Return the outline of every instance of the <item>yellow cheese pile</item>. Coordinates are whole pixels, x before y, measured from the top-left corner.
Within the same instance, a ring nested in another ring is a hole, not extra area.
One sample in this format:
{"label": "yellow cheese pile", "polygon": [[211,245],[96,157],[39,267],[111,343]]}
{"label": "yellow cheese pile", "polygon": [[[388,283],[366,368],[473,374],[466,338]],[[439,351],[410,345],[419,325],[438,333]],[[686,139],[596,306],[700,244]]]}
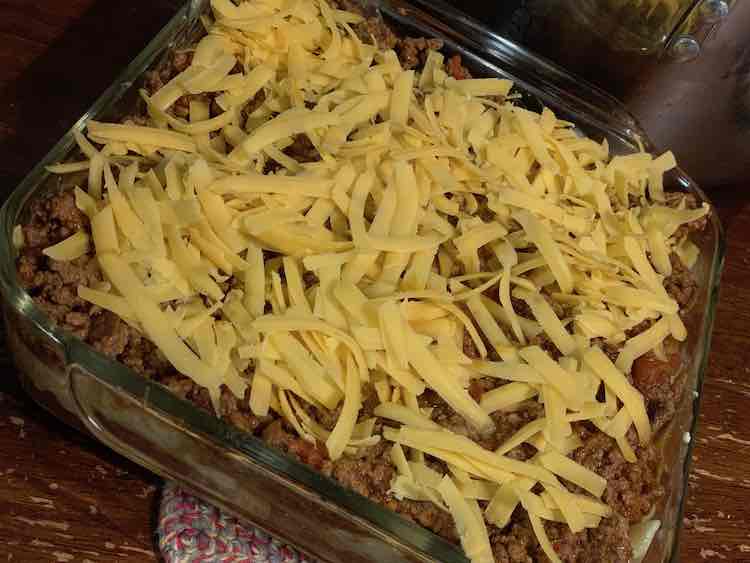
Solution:
{"label": "yellow cheese pile", "polygon": [[[636,459],[625,433],[634,425],[641,443],[649,442],[650,427],[642,396],[625,378],[635,360],[669,338],[686,338],[677,305],[663,289],[672,251],[693,260],[698,249],[676,236],[679,226],[708,212],[666,207],[661,176],[675,164],[671,153],[654,159],[647,153],[610,157],[607,145],[582,137],[547,108],[539,115],[516,106],[506,98],[512,85],[501,79],[456,80],[446,74],[441,53],[430,51],[422,71],[403,70],[395,53],[362,42],[351,29],[361,17],[329,7],[324,0],[231,2],[215,0],[208,34],[196,45],[191,65],[152,95],[142,94],[149,111],[149,125],[89,122],[87,136],[75,133],[85,161],[51,167],[58,174],[88,170],[87,190],[75,189],[77,206],[91,219],[91,234],[80,232],[44,252],[56,260],[76,259],[93,248],[108,282],[99,287],[79,287],[79,297],[115,313],[150,338],[178,370],[209,390],[216,407],[224,384],[240,399],[250,387],[250,407],[257,416],[277,411],[306,440],[324,442],[332,459],[389,439],[398,476],[392,486],[397,497],[432,501],[453,513],[466,552],[473,561],[492,561],[486,522],[503,527],[519,504],[527,511],[543,548],[557,562],[541,521],[565,522],[576,533],[612,513],[600,500],[607,481],[565,457],[581,445],[570,423],[587,419],[616,440],[629,462]],[[521,408],[526,401],[544,402],[544,418],[529,423],[494,453],[433,423],[417,399],[429,387],[481,434],[494,430],[493,413]],[[381,403],[375,414],[403,425],[373,436],[374,419],[359,420],[363,384],[370,382]],[[303,164],[283,151],[305,134],[322,158]],[[308,415],[303,403],[340,414],[331,432]],[[479,376],[503,381],[477,402],[466,389]],[[504,455],[524,442],[539,450],[535,458],[522,463]],[[590,342],[596,337],[623,346],[615,363]],[[531,342],[544,333],[564,356],[557,361]],[[188,121],[170,112],[177,100],[191,93]],[[425,454],[444,461],[451,472],[445,476],[425,466]],[[625,332],[648,318],[655,321],[647,332],[629,339]],[[513,300],[526,302],[534,320],[517,315]],[[261,92],[264,101],[248,115],[241,110]],[[481,359],[464,354],[464,339],[471,340]],[[576,484],[588,494],[571,494],[560,479]],[[211,93],[222,112],[212,116],[206,94]],[[261,174],[272,161],[280,168],[275,174]],[[491,501],[483,514],[477,500]],[[603,384],[606,401],[596,400]]]}

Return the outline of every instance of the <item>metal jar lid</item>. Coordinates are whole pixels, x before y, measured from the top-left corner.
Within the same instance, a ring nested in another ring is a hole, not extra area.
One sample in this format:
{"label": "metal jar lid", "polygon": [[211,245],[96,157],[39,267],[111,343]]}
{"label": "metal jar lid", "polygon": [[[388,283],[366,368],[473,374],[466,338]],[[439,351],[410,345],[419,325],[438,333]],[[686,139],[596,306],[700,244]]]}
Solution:
{"label": "metal jar lid", "polygon": [[667,43],[666,54],[676,62],[690,62],[699,56],[706,42],[712,38],[729,17],[736,0],[701,0],[692,11],[687,14],[684,20]]}

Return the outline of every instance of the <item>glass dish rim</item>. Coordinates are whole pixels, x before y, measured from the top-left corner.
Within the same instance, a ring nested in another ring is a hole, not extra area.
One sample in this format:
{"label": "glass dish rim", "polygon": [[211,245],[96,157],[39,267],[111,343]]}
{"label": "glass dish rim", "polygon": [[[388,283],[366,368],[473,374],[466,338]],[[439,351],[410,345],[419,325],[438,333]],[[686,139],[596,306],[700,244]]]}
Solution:
{"label": "glass dish rim", "polygon": [[[348,510],[355,516],[367,519],[387,533],[423,552],[444,561],[467,561],[459,549],[430,531],[349,490],[305,465],[264,444],[259,438],[239,430],[188,402],[176,397],[160,384],[147,380],[121,363],[103,356],[81,340],[57,327],[35,304],[18,282],[12,236],[18,214],[50,175],[45,168],[69,153],[76,143],[71,131],[84,129],[86,123],[117,103],[136,80],[140,78],[163,50],[171,46],[175,37],[194,21],[197,3],[193,1],[184,5],[73,126],[34,167],[7,199],[0,211],[0,228],[5,236],[0,238],[0,288],[7,305],[29,320],[50,339],[64,350],[66,364],[78,364],[104,382],[125,390],[147,407],[152,408],[178,421],[187,429],[199,432],[219,445],[240,452],[262,468],[282,475]],[[707,343],[698,351],[702,354],[697,376],[697,396],[694,400],[690,430],[693,435],[697,424],[701,389],[706,370],[712,326],[715,314],[719,282],[726,246],[723,229],[714,212],[710,224],[716,239],[707,290],[709,292],[703,319],[701,340]],[[677,172],[677,181],[687,190],[691,190],[705,201],[709,201],[705,194],[681,171]],[[685,474],[679,502],[681,514],[685,499],[686,475],[690,466],[691,443],[682,470]],[[618,134],[636,143],[640,131],[620,127]],[[507,39],[501,38],[503,42],[548,65],[545,61]],[[464,15],[472,26],[496,38],[495,34]],[[672,561],[677,561],[679,533],[675,533]],[[456,50],[481,58],[481,56],[451,42]],[[423,0],[411,2],[406,5],[423,6]],[[395,0],[395,4],[403,4],[402,0]],[[681,523],[678,517],[677,532]]]}

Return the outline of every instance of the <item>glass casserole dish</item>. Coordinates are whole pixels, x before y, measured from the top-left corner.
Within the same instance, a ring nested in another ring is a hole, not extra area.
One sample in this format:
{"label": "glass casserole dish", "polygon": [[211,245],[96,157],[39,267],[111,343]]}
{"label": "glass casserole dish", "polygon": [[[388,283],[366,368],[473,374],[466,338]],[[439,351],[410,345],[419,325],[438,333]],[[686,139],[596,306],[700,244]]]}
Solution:
{"label": "glass casserole dish", "polygon": [[[192,490],[324,560],[360,561],[421,560],[459,561],[465,558],[454,546],[349,491],[191,405],[97,353],[82,342],[52,325],[18,284],[12,238],[14,226],[22,221],[29,201],[57,185],[44,166],[70,159],[75,145],[70,134],[59,143],[12,195],[3,209],[4,251],[2,278],[9,345],[20,368],[26,389],[42,404],[68,421],[85,427],[106,444],[156,472],[179,481]],[[441,5],[429,2],[420,7],[408,3],[385,2],[377,6],[385,19],[420,36],[444,38],[447,52],[459,53],[475,75],[512,77],[530,108],[546,105],[596,139],[607,138],[614,154],[634,152],[640,131],[634,121],[611,98],[580,83],[559,70]],[[686,319],[690,338],[684,349],[684,368],[688,383],[676,416],[662,443],[668,468],[664,473],[664,487],[667,492],[657,516],[663,523],[646,561],[663,561],[674,555],[690,445],[682,439],[696,421],[697,397],[707,354],[715,299],[723,252],[720,226],[714,214],[705,234],[698,241],[701,252],[695,271],[701,294],[690,318]],[[199,29],[198,17],[205,6],[196,5],[184,8],[77,124],[80,131],[89,119],[115,119],[126,114],[135,102],[139,78],[169,49],[192,43]],[[686,190],[705,202],[704,194],[687,178],[677,171],[669,179],[675,189]],[[320,534],[321,523],[327,532]]]}

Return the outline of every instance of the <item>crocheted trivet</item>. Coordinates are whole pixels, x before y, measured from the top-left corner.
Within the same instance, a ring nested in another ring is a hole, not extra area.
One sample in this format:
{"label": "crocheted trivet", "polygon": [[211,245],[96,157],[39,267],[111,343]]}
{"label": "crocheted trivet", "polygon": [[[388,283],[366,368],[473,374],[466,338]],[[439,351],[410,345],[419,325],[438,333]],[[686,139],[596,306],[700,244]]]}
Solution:
{"label": "crocheted trivet", "polygon": [[175,485],[167,484],[164,490],[160,510],[158,528],[159,546],[166,563],[314,563],[314,561],[255,527],[240,522],[235,518],[225,514],[217,508],[187,493]]}

